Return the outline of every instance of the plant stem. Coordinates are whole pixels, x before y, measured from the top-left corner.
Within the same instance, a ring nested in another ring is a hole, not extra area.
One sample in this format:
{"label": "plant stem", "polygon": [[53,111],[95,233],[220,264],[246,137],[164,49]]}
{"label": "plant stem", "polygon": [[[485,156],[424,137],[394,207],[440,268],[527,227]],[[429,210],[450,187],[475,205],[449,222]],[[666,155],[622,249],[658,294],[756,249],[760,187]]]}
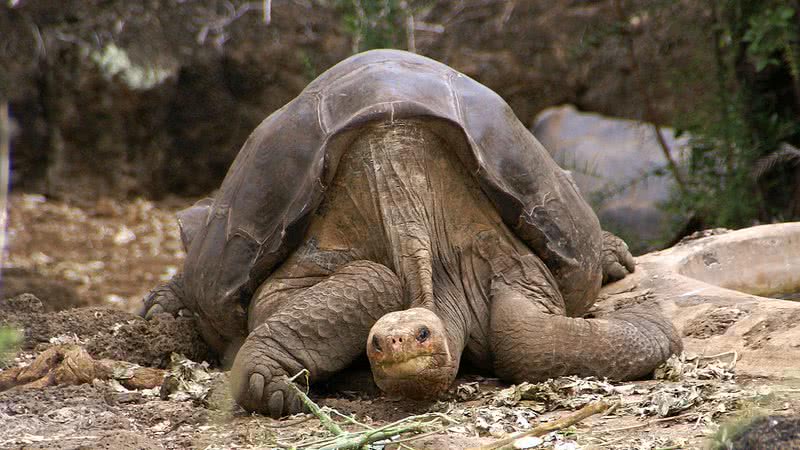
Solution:
{"label": "plant stem", "polygon": [[286,378],[286,381],[290,388],[294,390],[301,400],[320,421],[323,426],[331,433],[338,436],[345,432],[332,420],[330,416],[326,413],[303,392],[294,382],[295,379],[302,374],[308,374],[307,370],[303,369],[301,372],[290,378]]}

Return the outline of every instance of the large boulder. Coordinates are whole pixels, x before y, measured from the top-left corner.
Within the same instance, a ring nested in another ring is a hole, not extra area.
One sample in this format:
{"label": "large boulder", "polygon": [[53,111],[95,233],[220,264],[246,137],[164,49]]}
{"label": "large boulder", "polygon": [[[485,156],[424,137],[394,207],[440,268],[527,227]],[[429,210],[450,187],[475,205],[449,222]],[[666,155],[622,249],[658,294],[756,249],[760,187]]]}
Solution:
{"label": "large boulder", "polygon": [[[669,172],[663,149],[657,140],[654,125],[637,121],[606,117],[599,114],[578,111],[572,104],[544,109],[536,118],[531,130],[563,168],[570,171],[584,197],[596,211],[604,228],[625,238],[634,253],[642,253],[662,246],[674,237],[679,220],[668,215],[661,206],[669,199],[675,180]],[[678,138],[671,128],[659,128],[674,162],[683,162],[687,147],[687,137]]]}
{"label": "large boulder", "polygon": [[695,233],[671,248],[636,257],[636,271],[622,280],[603,287],[594,314],[602,314],[654,300],[683,337],[684,349],[688,355],[713,355],[726,354],[737,359],[736,376],[791,380],[795,384],[800,378],[800,302],[787,300],[796,296],[800,288],[800,221],[751,227],[734,231],[716,229]]}

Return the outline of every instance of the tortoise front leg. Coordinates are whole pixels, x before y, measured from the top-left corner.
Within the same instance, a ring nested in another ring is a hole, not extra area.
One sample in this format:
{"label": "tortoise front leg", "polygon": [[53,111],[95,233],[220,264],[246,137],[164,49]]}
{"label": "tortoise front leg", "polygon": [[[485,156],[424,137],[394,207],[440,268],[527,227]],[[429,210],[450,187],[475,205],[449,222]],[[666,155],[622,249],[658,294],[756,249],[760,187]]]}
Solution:
{"label": "tortoise front leg", "polygon": [[492,285],[492,299],[490,324],[491,346],[495,360],[494,364],[497,375],[511,382],[535,382],[566,375],[607,377],[618,380],[630,380],[646,376],[671,355],[680,352],[682,348],[681,339],[668,319],[656,308],[619,310],[606,317],[595,319],[571,318],[563,315],[563,302],[549,274],[539,271],[540,276],[530,277],[536,271],[528,270],[525,277],[512,273],[496,278]]}
{"label": "tortoise front leg", "polygon": [[402,309],[404,305],[399,279],[393,272],[383,265],[363,260],[344,264],[329,276],[268,280],[258,293],[249,314],[265,315],[253,329],[236,356],[231,372],[232,391],[235,399],[244,409],[278,417],[302,411],[302,403],[284,381],[284,376],[292,376],[304,368],[308,370],[310,383],[322,380],[345,368],[364,352],[370,328],[383,314]]}

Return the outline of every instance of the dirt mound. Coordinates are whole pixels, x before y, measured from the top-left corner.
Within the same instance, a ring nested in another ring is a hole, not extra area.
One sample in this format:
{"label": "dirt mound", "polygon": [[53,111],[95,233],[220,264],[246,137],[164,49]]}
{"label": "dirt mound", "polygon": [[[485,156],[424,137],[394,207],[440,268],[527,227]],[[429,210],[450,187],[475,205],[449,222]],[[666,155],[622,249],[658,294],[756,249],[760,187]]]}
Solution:
{"label": "dirt mound", "polygon": [[40,349],[51,344],[74,343],[82,344],[93,358],[105,358],[126,361],[145,366],[165,367],[173,352],[182,354],[194,360],[209,360],[209,350],[197,332],[192,318],[181,317],[177,318],[164,314],[147,321],[136,315],[116,309],[100,307],[79,308],[56,312],[46,312],[41,300],[30,294],[24,294],[0,303],[0,324],[18,327],[24,330],[23,348],[29,350]]}
{"label": "dirt mound", "polygon": [[699,339],[703,339],[718,335],[724,334],[736,321],[746,314],[743,310],[736,308],[721,307],[712,310],[705,315],[698,317],[687,323],[682,334],[687,337],[691,337]]}
{"label": "dirt mound", "polygon": [[137,448],[141,449],[164,448],[163,444],[172,440],[178,441],[171,448],[184,448],[193,446],[191,440],[180,439],[180,434],[168,440],[157,442],[152,434],[142,433],[142,428],[154,428],[164,434],[181,426],[196,426],[207,422],[207,415],[204,408],[193,408],[191,404],[159,401],[157,397],[146,397],[136,392],[119,392],[110,385],[101,383],[73,386],[55,386],[37,390],[9,391],[0,394],[0,420],[5,425],[0,433],[0,448],[94,449],[103,448]]}

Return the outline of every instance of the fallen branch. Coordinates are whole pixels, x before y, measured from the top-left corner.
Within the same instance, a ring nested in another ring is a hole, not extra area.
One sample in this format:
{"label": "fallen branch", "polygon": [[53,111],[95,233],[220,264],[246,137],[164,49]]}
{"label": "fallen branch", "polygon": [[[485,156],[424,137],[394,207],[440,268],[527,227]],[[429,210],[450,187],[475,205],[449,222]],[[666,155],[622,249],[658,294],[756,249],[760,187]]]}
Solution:
{"label": "fallen branch", "polygon": [[[310,399],[302,389],[295,384],[294,380],[303,375],[307,375],[307,371],[303,370],[291,378],[285,378],[286,382],[311,412],[332,435],[325,438],[317,438],[297,443],[278,443],[284,448],[302,448],[310,450],[361,449],[375,442],[388,440],[406,433],[421,433],[428,435],[432,427],[440,427],[432,432],[441,432],[445,430],[440,425],[454,422],[443,414],[432,413],[416,416],[411,416],[377,428],[373,428],[335,410],[325,407],[320,407]],[[342,429],[327,412],[330,412],[343,418],[347,423],[365,428],[363,430],[350,432]],[[396,442],[402,446],[401,441],[411,440],[407,438]],[[413,437],[421,437],[421,434]]]}
{"label": "fallen branch", "polygon": [[553,431],[559,430],[575,424],[593,415],[604,412],[613,406],[603,401],[597,401],[588,404],[576,412],[572,414],[552,422],[546,423],[526,431],[517,433],[509,437],[478,448],[468,449],[471,450],[501,450],[512,449],[515,441],[521,438],[530,436],[532,437],[541,436]]}

